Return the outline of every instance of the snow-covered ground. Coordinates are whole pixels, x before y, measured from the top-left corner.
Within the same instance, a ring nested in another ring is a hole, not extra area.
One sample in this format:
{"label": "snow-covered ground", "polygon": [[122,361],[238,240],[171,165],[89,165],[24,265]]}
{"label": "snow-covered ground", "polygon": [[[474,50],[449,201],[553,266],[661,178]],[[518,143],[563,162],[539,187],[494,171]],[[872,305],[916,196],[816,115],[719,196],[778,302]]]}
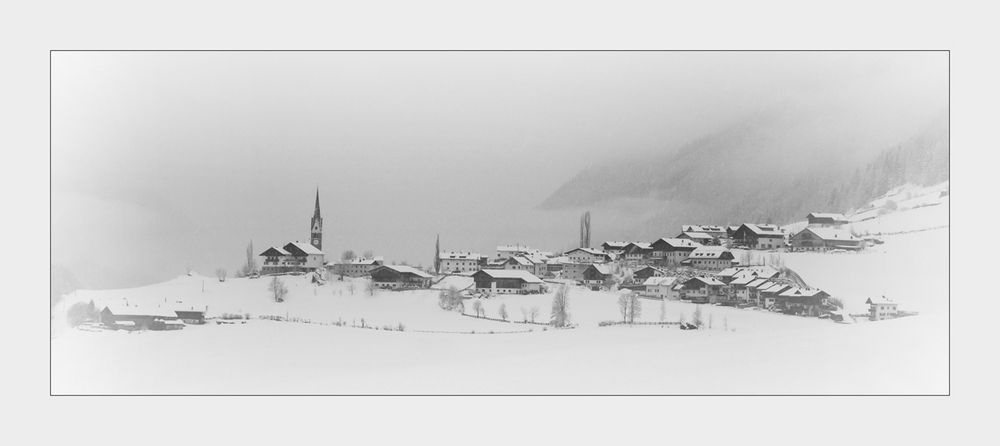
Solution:
{"label": "snow-covered ground", "polygon": [[[54,311],[52,338],[52,391],[57,394],[174,394],[178,393],[491,394],[770,394],[940,394],[948,392],[948,229],[946,197],[941,205],[901,209],[857,224],[883,234],[884,244],[860,253],[779,253],[781,260],[812,285],[844,300],[849,313],[863,313],[867,297],[884,294],[921,315],[889,321],[839,324],[824,320],[706,305],[701,307],[704,319],[712,319],[712,329],[689,331],[655,325],[598,327],[599,322],[620,319],[616,294],[571,287],[568,306],[575,329],[561,330],[470,317],[438,308],[438,290],[366,293],[363,279],[314,285],[304,276],[283,278],[290,291],[285,302],[275,303],[267,290],[269,279],[230,279],[225,282],[196,274],[141,288],[118,290],[80,290],[67,296]],[[98,308],[116,303],[207,309],[209,317],[229,313],[300,318],[322,323],[343,321],[347,326],[251,320],[247,324],[188,326],[184,330],[163,332],[85,331],[65,327],[65,309],[73,303],[93,301]],[[549,320],[551,295],[507,295],[481,301],[487,317],[497,318],[502,304],[513,321],[537,306],[539,322]],[[694,304],[642,300],[641,322],[691,320]],[[405,325],[405,332],[352,328],[362,320],[374,327]],[[770,258],[775,253],[753,253],[758,259]],[[472,313],[472,301],[466,301],[466,313]],[[468,278],[448,279],[463,285]]]}

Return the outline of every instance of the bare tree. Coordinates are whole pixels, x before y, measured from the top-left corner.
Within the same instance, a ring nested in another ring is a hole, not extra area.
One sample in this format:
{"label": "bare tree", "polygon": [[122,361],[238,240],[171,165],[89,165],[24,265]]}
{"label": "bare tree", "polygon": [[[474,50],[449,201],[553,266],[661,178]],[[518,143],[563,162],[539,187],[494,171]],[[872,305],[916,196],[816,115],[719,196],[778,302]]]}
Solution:
{"label": "bare tree", "polygon": [[275,302],[283,302],[288,292],[288,290],[282,281],[277,277],[277,276],[273,277],[268,289],[271,292]]}
{"label": "bare tree", "polygon": [[481,301],[477,299],[473,303],[472,307],[476,315],[476,317],[481,317],[482,309],[482,305]]}
{"label": "bare tree", "polygon": [[356,255],[354,251],[350,249],[348,249],[343,252],[341,256],[341,260],[347,262],[355,259]]}
{"label": "bare tree", "polygon": [[708,329],[712,329],[713,327],[713,315],[714,314],[710,313],[708,315],[708,320],[707,325]]}
{"label": "bare tree", "polygon": [[508,317],[506,306],[503,302],[499,308],[499,314],[500,318],[504,321],[507,321]]}
{"label": "bare tree", "polygon": [[563,327],[569,324],[568,299],[568,289],[564,284],[557,289],[552,301],[552,310],[550,320],[551,324],[556,327]]}
{"label": "bare tree", "polygon": [[636,318],[641,316],[641,312],[642,308],[640,299],[638,297],[637,293],[630,293],[628,301],[629,312],[629,323],[634,323]]}
{"label": "bare tree", "polygon": [[699,328],[701,328],[703,324],[701,306],[697,305],[695,310],[692,316],[692,324]]}
{"label": "bare tree", "polygon": [[356,286],[354,282],[354,280],[349,280],[347,286],[348,290],[351,295],[354,295],[356,290]]}
{"label": "bare tree", "polygon": [[666,308],[665,304],[666,300],[665,298],[661,300],[659,319],[662,322],[666,320]]}
{"label": "bare tree", "polygon": [[227,271],[223,268],[219,268],[215,270],[215,272],[217,277],[220,282],[225,282],[227,274]]}
{"label": "bare tree", "polygon": [[365,284],[365,289],[369,296],[374,296],[375,293],[377,289],[374,280],[369,278],[370,279],[366,279]]}
{"label": "bare tree", "polygon": [[535,306],[533,306],[530,310],[530,314],[529,312],[531,322],[533,323],[535,322],[540,310],[539,311],[539,307]]}
{"label": "bare tree", "polygon": [[621,315],[624,323],[628,323],[629,309],[629,298],[627,294],[620,294],[618,300],[618,304]]}
{"label": "bare tree", "polygon": [[237,273],[236,272],[237,277],[247,277],[252,275],[256,273],[256,262],[254,253],[252,240],[251,239],[246,248],[246,261]]}
{"label": "bare tree", "polygon": [[528,317],[529,313],[527,309],[524,307],[520,307],[520,311],[522,315],[523,318],[523,322],[528,322]]}

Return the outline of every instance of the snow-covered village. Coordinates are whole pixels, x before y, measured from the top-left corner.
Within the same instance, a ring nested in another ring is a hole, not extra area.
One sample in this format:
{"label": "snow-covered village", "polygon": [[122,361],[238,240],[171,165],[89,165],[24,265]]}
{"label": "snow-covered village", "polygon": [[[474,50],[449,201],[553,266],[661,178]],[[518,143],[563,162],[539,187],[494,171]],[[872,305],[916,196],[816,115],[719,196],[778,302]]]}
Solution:
{"label": "snow-covered village", "polygon": [[[635,391],[637,379],[655,393],[760,391],[884,391],[893,381],[814,380],[806,376],[787,376],[780,370],[819,361],[840,377],[872,367],[912,367],[904,359],[915,335],[926,339],[935,334],[928,322],[945,316],[945,290],[946,258],[928,258],[921,253],[941,249],[947,244],[948,182],[931,187],[900,187],[851,214],[816,212],[790,224],[684,225],[654,241],[590,241],[591,214],[580,217],[580,247],[557,253],[518,244],[500,245],[490,254],[442,248],[442,235],[427,236],[435,254],[426,267],[387,263],[384,256],[347,250],[332,260],[323,249],[324,226],[318,190],[306,240],[256,248],[249,242],[244,266],[233,274],[221,269],[210,275],[191,271],[165,283],[123,290],[79,290],[67,296],[54,311],[66,330],[53,340],[56,364],[66,366],[99,347],[107,356],[88,368],[74,364],[72,377],[55,374],[56,389],[81,386],[91,392],[147,392],[152,378],[169,372],[170,381],[155,380],[167,392],[256,392],[407,393],[413,383],[392,383],[379,378],[403,365],[421,381],[420,392],[581,392],[600,374],[626,373],[628,381],[607,383],[612,392]],[[262,370],[261,363],[299,364],[286,348],[291,345],[315,352],[296,380],[270,384],[228,375],[228,366]],[[575,379],[562,375],[557,386],[534,371],[535,367],[570,368]],[[207,365],[187,375],[165,366],[171,356]],[[491,367],[507,367],[503,380],[480,380]],[[754,356],[739,373],[724,364],[735,355],[744,359]],[[462,375],[442,382],[434,363]],[[585,347],[590,351],[575,362],[566,362],[567,353]],[[325,379],[327,373],[352,376],[350,381]],[[715,375],[709,388],[691,380]],[[469,360],[453,365],[450,356]]]}
{"label": "snow-covered village", "polygon": [[51,393],[58,395],[827,395],[943,394],[949,391],[950,170],[945,60],[934,54],[644,54],[302,53],[147,54],[58,54],[53,62],[51,333]]}

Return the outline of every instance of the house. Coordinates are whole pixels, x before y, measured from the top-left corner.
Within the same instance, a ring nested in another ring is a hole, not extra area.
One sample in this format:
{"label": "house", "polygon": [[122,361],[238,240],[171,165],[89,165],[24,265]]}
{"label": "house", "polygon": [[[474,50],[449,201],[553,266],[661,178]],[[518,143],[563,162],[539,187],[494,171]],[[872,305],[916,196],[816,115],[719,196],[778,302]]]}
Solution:
{"label": "house", "polygon": [[562,267],[559,273],[559,278],[565,280],[569,280],[577,282],[580,282],[584,280],[583,273],[593,263],[566,262],[568,263],[562,263]]}
{"label": "house", "polygon": [[262,274],[282,274],[294,272],[309,272],[325,266],[324,259],[325,254],[313,245],[296,241],[287,244],[280,248],[271,246],[260,254],[264,259],[261,270]]}
{"label": "house", "polygon": [[576,248],[566,252],[564,255],[568,257],[571,262],[582,263],[603,263],[612,261],[611,255],[606,252],[590,248]]}
{"label": "house", "polygon": [[646,279],[643,283],[644,288],[642,294],[646,296],[669,300],[675,300],[679,299],[679,290],[675,288],[678,284],[678,277],[653,276]]}
{"label": "house", "polygon": [[174,310],[177,318],[186,324],[200,325],[205,323],[205,311],[199,310]]}
{"label": "house", "polygon": [[631,263],[638,263],[650,259],[653,251],[652,247],[649,243],[639,242],[630,242],[625,248],[623,252],[624,260]]}
{"label": "house", "polygon": [[733,233],[732,240],[736,245],[753,249],[776,249],[785,247],[785,233],[776,226],[772,225],[767,225],[744,223]]}
{"label": "house", "polygon": [[682,261],[688,258],[691,252],[698,248],[700,245],[690,240],[674,238],[661,238],[651,243],[652,250],[651,257],[654,265],[661,266],[676,266],[680,265]]}
{"label": "house", "polygon": [[810,316],[819,316],[822,312],[823,307],[828,305],[829,294],[819,289],[806,289],[795,287],[791,287],[777,294],[776,305],[792,313]]}
{"label": "house", "polygon": [[679,290],[679,297],[684,300],[689,300],[695,303],[703,303],[714,302],[721,297],[721,290],[724,284],[715,279],[710,277],[699,276],[685,280]]}
{"label": "house", "polygon": [[705,234],[716,240],[729,237],[726,230],[727,229],[721,226],[709,225],[681,225],[682,233],[700,233]]}
{"label": "house", "polygon": [[601,285],[613,276],[611,269],[608,265],[602,264],[592,264],[586,268],[582,274],[582,282],[587,285]]}
{"label": "house", "polygon": [[607,253],[615,255],[619,255],[623,253],[629,242],[623,241],[605,241],[601,246],[602,250]]}
{"label": "house", "polygon": [[757,305],[766,308],[774,307],[778,302],[778,296],[783,292],[792,288],[790,285],[782,283],[771,282],[771,285],[767,287],[762,287],[758,288],[758,294]]}
{"label": "house", "polygon": [[[177,311],[160,306],[116,304],[112,304],[104,307],[100,314],[100,322],[108,327],[129,330],[169,330],[183,328],[183,322],[179,321]],[[202,313],[202,321],[204,316]]]}
{"label": "house", "polygon": [[519,270],[496,270],[484,269],[476,272],[472,275],[477,291],[488,292],[492,294],[519,294],[538,293],[542,292],[543,281],[536,276],[527,271]]}
{"label": "house", "polygon": [[849,250],[860,250],[864,248],[865,242],[863,239],[856,237],[848,231],[843,229],[828,227],[806,227],[791,237],[790,245],[795,249],[810,250],[842,249]]}
{"label": "house", "polygon": [[848,219],[843,214],[835,213],[811,213],[807,215],[808,226],[816,225],[821,226],[839,226],[848,223]]}
{"label": "house", "polygon": [[515,255],[535,254],[547,257],[551,256],[551,253],[544,252],[537,249],[534,249],[527,246],[517,244],[519,245],[498,245],[496,249],[497,253],[496,259],[505,259]]}
{"label": "house", "polygon": [[746,294],[747,298],[746,302],[760,306],[760,293],[761,289],[770,287],[774,283],[766,279],[762,278],[758,278],[747,283],[746,288]]}
{"label": "house", "polygon": [[433,276],[413,267],[404,265],[382,265],[373,269],[370,274],[373,282],[376,287],[386,289],[412,289],[429,288]]}
{"label": "house", "polygon": [[658,268],[651,266],[645,266],[633,272],[632,276],[634,281],[642,283],[647,279],[651,277],[661,277],[666,276],[666,272]]}
{"label": "house", "polygon": [[683,260],[681,264],[695,268],[702,269],[711,269],[720,270],[731,267],[736,263],[735,258],[730,250],[720,247],[711,247],[703,246],[692,251],[687,259]]}
{"label": "house", "polygon": [[762,280],[753,273],[739,275],[729,282],[727,295],[734,301],[744,304],[748,304],[752,302],[750,291],[749,284],[755,281]]}
{"label": "house", "polygon": [[876,321],[888,319],[897,317],[898,313],[898,308],[897,303],[883,296],[880,297],[868,298],[865,303],[869,305],[869,320]]}
{"label": "house", "polygon": [[681,232],[676,238],[682,239],[686,239],[691,240],[702,245],[707,245],[718,244],[718,239],[709,234],[701,232]]}
{"label": "house", "polygon": [[718,272],[713,275],[722,282],[727,284],[740,275],[745,271],[741,268],[735,267],[727,267]]}
{"label": "house", "polygon": [[474,272],[479,270],[483,265],[480,264],[482,256],[478,253],[466,252],[439,252],[440,268],[440,272],[445,274],[452,273]]}
{"label": "house", "polygon": [[527,271],[538,277],[542,277],[548,274],[547,266],[544,260],[540,256],[519,254],[508,258],[504,261],[502,269],[515,270],[522,270]]}
{"label": "house", "polygon": [[327,266],[335,275],[353,277],[368,277],[373,269],[384,264],[383,257],[374,257],[372,258],[358,258],[346,261],[342,261],[332,265]]}

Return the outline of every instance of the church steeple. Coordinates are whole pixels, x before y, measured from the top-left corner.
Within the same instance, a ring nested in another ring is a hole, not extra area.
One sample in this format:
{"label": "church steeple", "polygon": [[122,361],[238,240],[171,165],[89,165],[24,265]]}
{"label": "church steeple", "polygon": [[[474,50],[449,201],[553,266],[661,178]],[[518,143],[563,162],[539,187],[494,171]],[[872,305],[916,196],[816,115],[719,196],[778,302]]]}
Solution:
{"label": "church steeple", "polygon": [[322,249],[322,228],[323,224],[320,209],[318,186],[316,192],[314,215],[311,220],[311,244],[321,251]]}

